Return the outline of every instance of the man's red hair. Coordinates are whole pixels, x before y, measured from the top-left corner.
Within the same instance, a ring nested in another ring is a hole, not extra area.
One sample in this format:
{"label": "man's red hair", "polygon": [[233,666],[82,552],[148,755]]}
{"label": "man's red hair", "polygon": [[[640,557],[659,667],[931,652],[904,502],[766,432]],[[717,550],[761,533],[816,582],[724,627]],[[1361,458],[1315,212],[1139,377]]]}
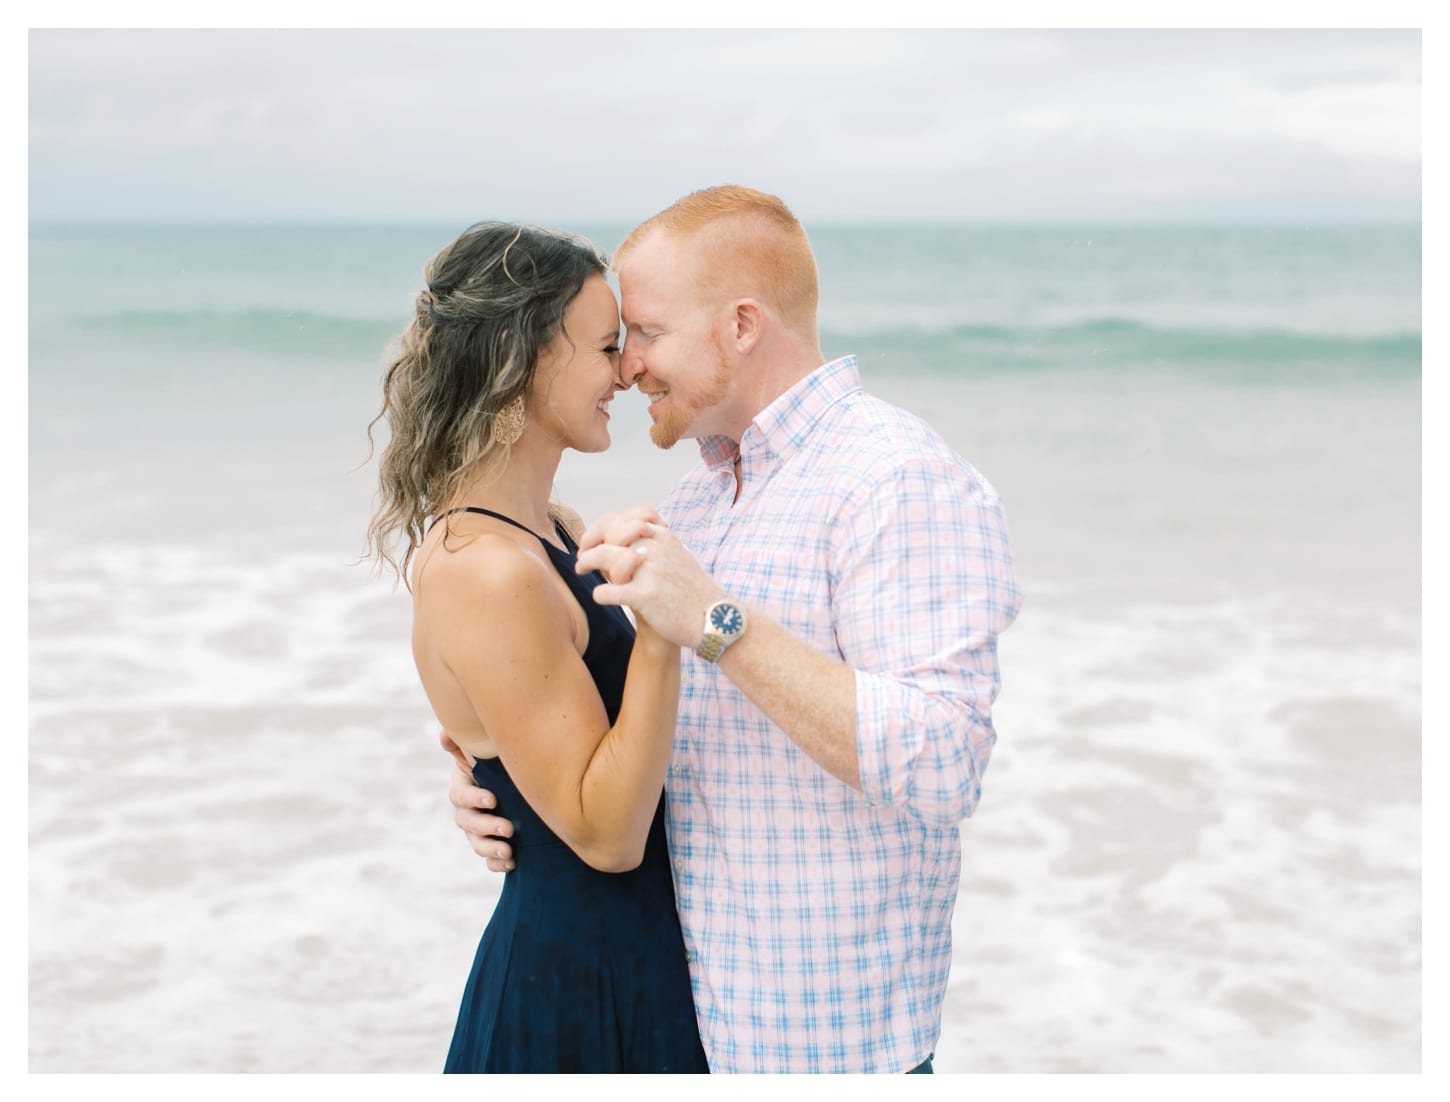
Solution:
{"label": "man's red hair", "polygon": [[814,330],[819,297],[816,261],[802,225],[778,197],[743,186],[723,185],[693,192],[635,228],[616,249],[612,263],[617,270],[641,241],[659,232],[676,239],[697,239],[701,248],[696,275],[702,293],[724,298],[755,297],[772,306],[789,325]]}

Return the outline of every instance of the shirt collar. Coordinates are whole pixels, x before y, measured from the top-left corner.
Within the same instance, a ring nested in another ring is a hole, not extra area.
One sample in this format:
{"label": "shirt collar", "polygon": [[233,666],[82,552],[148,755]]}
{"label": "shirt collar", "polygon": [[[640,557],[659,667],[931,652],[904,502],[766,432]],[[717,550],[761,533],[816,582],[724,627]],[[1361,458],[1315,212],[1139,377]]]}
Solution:
{"label": "shirt collar", "polygon": [[754,418],[739,444],[725,436],[706,436],[698,441],[703,462],[712,469],[734,462],[744,452],[787,458],[795,452],[818,420],[832,404],[862,387],[855,355],[846,355],[822,365],[781,395]]}

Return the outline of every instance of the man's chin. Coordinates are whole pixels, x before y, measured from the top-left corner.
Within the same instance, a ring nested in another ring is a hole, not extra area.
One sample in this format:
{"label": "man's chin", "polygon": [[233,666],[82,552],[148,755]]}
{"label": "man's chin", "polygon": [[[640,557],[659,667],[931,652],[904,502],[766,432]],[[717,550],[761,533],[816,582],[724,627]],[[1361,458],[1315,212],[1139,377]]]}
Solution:
{"label": "man's chin", "polygon": [[674,417],[667,416],[651,424],[649,432],[651,440],[657,447],[663,450],[668,450],[674,447],[682,437],[686,426],[682,424]]}
{"label": "man's chin", "polygon": [[680,440],[680,433],[669,426],[653,425],[650,429],[650,439],[660,450],[670,450]]}

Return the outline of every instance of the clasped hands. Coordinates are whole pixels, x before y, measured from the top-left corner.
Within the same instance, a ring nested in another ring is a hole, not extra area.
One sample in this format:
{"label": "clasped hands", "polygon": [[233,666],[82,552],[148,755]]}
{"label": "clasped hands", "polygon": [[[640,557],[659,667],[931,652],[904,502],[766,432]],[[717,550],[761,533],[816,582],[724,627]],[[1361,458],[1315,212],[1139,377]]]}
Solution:
{"label": "clasped hands", "polygon": [[579,540],[578,572],[600,571],[607,581],[594,590],[594,600],[601,605],[627,605],[643,623],[663,639],[678,646],[694,649],[702,639],[706,610],[726,595],[650,508],[638,508],[604,516],[589,526]]}

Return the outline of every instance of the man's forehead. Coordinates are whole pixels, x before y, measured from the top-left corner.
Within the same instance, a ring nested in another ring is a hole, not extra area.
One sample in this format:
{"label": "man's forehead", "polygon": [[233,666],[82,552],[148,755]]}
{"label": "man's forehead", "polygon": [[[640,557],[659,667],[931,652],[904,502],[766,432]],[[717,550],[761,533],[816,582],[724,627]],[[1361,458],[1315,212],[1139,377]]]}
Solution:
{"label": "man's forehead", "polygon": [[682,274],[677,259],[677,250],[660,235],[652,235],[638,243],[616,267],[618,275],[622,309],[627,316],[644,309],[679,283]]}
{"label": "man's forehead", "polygon": [[633,245],[622,260],[615,265],[621,281],[628,279],[646,281],[662,268],[668,268],[680,255],[679,243],[658,230],[646,235]]}

